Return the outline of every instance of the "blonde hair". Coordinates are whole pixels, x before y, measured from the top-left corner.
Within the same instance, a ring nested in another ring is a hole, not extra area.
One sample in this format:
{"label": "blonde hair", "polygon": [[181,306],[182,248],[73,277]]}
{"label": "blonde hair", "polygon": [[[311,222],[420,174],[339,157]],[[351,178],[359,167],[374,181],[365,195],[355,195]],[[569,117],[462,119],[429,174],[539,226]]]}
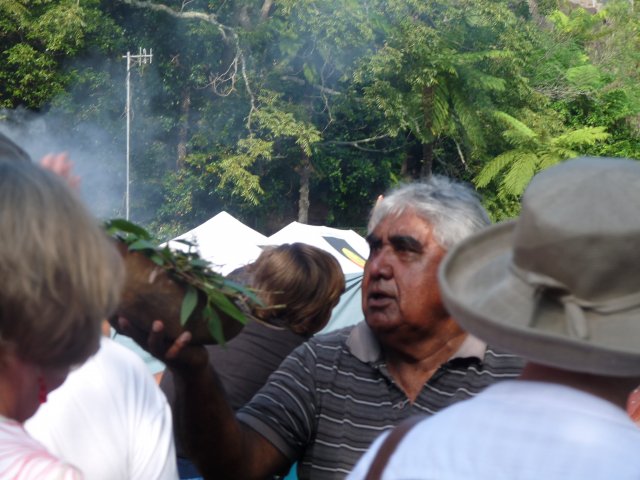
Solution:
{"label": "blonde hair", "polygon": [[97,222],[67,185],[56,175],[28,162],[11,161],[3,157],[0,161],[0,278],[4,279],[0,294],[0,350],[13,349],[23,359],[42,366],[68,367],[83,362],[98,349],[101,321],[116,309],[124,276],[122,260],[114,245]]}
{"label": "blonde hair", "polygon": [[[302,243],[294,243],[281,245],[264,251],[249,269],[252,276],[251,284],[267,308],[257,308],[254,313],[256,317],[268,323],[285,326],[296,333],[309,337],[323,328],[329,320],[332,309],[337,303],[345,287],[344,275],[338,261],[330,254],[321,249]],[[283,308],[272,308],[279,305]]]}

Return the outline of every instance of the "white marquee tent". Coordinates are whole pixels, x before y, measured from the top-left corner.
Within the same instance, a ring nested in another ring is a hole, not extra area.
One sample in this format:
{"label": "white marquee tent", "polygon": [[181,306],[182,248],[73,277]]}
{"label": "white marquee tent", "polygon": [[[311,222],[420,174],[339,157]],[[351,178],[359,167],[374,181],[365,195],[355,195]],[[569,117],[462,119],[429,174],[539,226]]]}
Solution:
{"label": "white marquee tent", "polygon": [[339,262],[345,274],[362,273],[365,261],[369,253],[369,247],[364,238],[352,230],[345,230],[322,226],[316,226],[293,222],[266,239],[268,245],[280,245],[286,243],[300,242],[309,244],[322,249],[332,254]]}
{"label": "white marquee tent", "polygon": [[196,245],[201,257],[211,262],[214,269],[224,275],[240,267],[255,261],[265,246],[299,242],[310,244],[331,253],[339,262],[345,274],[346,290],[339,303],[334,309],[331,320],[323,331],[329,331],[358,322],[363,318],[360,303],[360,287],[362,280],[364,263],[369,253],[369,248],[365,239],[354,231],[321,226],[316,226],[293,222],[269,237],[263,235],[244,224],[228,213],[223,211],[201,225],[177,237],[169,242],[171,248],[184,249],[189,247],[175,240],[186,240]]}
{"label": "white marquee tent", "polygon": [[212,264],[213,269],[224,275],[226,275],[237,268],[252,262],[263,252],[259,245],[267,243],[267,237],[247,226],[228,213],[223,211],[199,226],[177,237],[168,243],[171,248],[186,250],[188,246],[175,240],[185,240],[195,244],[200,256]]}
{"label": "white marquee tent", "polygon": [[339,229],[323,226],[316,226],[293,222],[271,236],[267,237],[244,224],[228,213],[223,211],[199,226],[171,240],[168,244],[173,248],[185,250],[190,247],[177,240],[185,240],[194,244],[199,252],[200,256],[210,262],[215,270],[225,275],[239,267],[253,262],[259,255],[265,246],[299,242],[306,243],[322,249],[332,254],[339,262],[345,274],[361,274],[369,251],[368,245],[364,238],[352,230]]}

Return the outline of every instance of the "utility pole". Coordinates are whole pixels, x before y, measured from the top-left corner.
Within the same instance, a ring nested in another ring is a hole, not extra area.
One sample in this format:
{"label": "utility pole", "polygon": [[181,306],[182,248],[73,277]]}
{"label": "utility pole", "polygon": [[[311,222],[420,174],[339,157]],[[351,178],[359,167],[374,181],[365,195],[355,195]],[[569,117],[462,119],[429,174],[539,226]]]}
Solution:
{"label": "utility pole", "polygon": [[126,179],[125,202],[125,217],[128,221],[130,217],[130,109],[131,99],[130,76],[132,65],[140,65],[152,62],[152,49],[150,49],[148,55],[146,49],[140,48],[138,55],[131,55],[129,51],[127,51],[127,55],[122,57],[127,59],[126,76]]}

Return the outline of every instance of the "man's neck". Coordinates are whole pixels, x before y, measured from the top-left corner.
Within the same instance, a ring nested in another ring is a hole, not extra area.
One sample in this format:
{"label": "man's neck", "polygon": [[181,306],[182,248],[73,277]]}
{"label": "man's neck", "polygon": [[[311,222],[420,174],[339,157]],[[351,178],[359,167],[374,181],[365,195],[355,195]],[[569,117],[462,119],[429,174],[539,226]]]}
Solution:
{"label": "man's neck", "polygon": [[447,362],[459,349],[467,337],[466,333],[458,329],[453,335],[429,338],[429,340],[402,350],[390,348],[383,346],[384,357],[390,374],[394,380],[412,402],[416,399],[425,384],[439,368],[443,364]]}
{"label": "man's neck", "polygon": [[574,388],[591,394],[613,403],[623,409],[626,409],[628,398],[633,389],[640,385],[640,378],[616,377],[604,376],[564,370],[533,363],[527,363],[524,368],[519,378],[521,380],[540,381],[560,384]]}

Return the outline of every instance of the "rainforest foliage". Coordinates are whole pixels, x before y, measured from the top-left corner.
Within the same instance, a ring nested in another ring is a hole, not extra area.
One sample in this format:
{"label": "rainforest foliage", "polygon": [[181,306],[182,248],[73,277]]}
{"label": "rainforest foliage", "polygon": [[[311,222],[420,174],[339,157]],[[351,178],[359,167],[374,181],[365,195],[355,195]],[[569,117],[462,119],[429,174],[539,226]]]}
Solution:
{"label": "rainforest foliage", "polygon": [[[495,220],[517,215],[519,197],[533,175],[552,164],[580,155],[640,158],[640,13],[629,0],[610,0],[596,10],[585,10],[571,2],[546,0],[258,0],[0,0],[0,123],[16,128],[22,120],[16,110],[45,115],[56,112],[55,128],[72,134],[94,124],[104,135],[76,140],[100,160],[105,178],[117,171],[124,160],[125,53],[138,54],[140,48],[153,49],[153,63],[131,65],[131,160],[131,217],[164,238],[191,228],[224,209],[267,235],[293,221],[361,229],[377,196],[395,183],[440,172],[476,184]],[[122,215],[123,201],[115,202],[104,216]]]}

